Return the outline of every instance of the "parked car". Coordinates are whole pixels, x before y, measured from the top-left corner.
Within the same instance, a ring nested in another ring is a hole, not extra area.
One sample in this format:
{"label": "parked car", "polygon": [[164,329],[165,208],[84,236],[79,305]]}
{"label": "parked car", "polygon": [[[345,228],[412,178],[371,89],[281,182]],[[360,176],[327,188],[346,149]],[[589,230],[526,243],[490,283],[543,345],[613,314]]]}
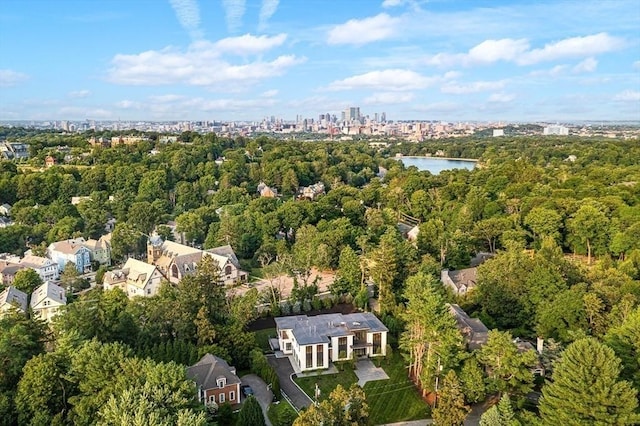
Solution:
{"label": "parked car", "polygon": [[244,396],[247,397],[254,395],[253,389],[248,385],[243,385],[242,387],[241,385],[241,390]]}

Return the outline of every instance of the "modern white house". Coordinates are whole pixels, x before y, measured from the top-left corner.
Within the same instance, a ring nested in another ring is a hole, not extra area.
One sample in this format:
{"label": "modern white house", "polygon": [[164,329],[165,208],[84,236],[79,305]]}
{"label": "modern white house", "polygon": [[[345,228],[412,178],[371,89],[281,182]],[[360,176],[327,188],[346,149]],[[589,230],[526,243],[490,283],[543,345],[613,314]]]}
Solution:
{"label": "modern white house", "polygon": [[32,292],[30,303],[31,309],[35,316],[48,322],[57,314],[60,307],[65,306],[67,302],[65,289],[51,282],[46,282]]}
{"label": "modern white house", "polygon": [[286,355],[290,355],[294,364],[294,369],[304,371],[328,368],[331,362],[357,358],[382,356],[386,355],[387,337],[388,330],[380,320],[372,313],[356,313],[343,315],[338,313],[313,316],[300,315],[275,318],[277,330],[279,350]]}

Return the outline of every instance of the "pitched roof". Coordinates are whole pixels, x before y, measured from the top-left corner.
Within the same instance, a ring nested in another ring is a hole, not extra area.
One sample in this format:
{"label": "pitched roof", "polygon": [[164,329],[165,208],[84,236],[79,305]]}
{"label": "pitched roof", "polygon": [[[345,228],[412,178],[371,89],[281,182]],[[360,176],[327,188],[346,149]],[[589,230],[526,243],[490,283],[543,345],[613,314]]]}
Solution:
{"label": "pitched roof", "polygon": [[127,282],[138,287],[143,288],[156,271],[156,266],[148,264],[133,258],[129,258],[123,267],[122,270],[127,277]]}
{"label": "pitched roof", "polygon": [[194,365],[186,369],[186,376],[195,381],[198,387],[205,389],[218,388],[217,379],[223,376],[226,380],[226,385],[240,383],[240,380],[234,372],[235,368],[229,366],[229,364],[223,359],[214,355],[207,353]]}
{"label": "pitched roof", "polygon": [[66,305],[66,294],[65,290],[61,287],[51,282],[47,281],[32,292],[30,306],[35,309],[44,299],[49,299],[57,303],[62,305]]}
{"label": "pitched roof", "polygon": [[329,343],[331,337],[352,335],[355,330],[366,330],[370,332],[382,332],[388,330],[376,316],[371,313],[356,313],[343,315],[338,313],[307,317],[303,315],[292,316],[275,318],[277,328],[291,330],[298,343],[302,345],[321,343]]}
{"label": "pitched roof", "polygon": [[66,240],[52,243],[50,246],[51,249],[65,254],[75,254],[79,251],[83,249],[87,250],[87,248],[83,245],[87,242],[82,237],[78,237],[80,238]]}
{"label": "pitched roof", "polygon": [[26,255],[20,260],[20,264],[32,268],[37,269],[51,265],[54,262],[49,258],[32,255]]}
{"label": "pitched roof", "polygon": [[[224,257],[230,260],[233,265],[240,270],[240,265],[237,257],[233,249],[230,245],[221,246],[206,250],[206,252],[220,256]],[[216,259],[219,263],[224,264],[220,260]]]}
{"label": "pitched roof", "polygon": [[12,286],[10,286],[0,293],[0,306],[7,304],[13,305],[20,309],[25,313],[27,309],[27,294],[19,290]]}
{"label": "pitched roof", "polygon": [[449,271],[448,274],[454,285],[459,288],[463,285],[468,288],[476,286],[477,274],[477,268],[473,267],[459,270]]}

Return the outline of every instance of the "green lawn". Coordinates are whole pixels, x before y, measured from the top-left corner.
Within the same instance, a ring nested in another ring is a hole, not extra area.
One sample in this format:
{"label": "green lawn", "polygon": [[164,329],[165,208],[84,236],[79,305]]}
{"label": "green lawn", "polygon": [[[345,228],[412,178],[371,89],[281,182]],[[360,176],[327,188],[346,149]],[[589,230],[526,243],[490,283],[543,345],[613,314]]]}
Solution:
{"label": "green lawn", "polygon": [[[388,364],[385,360],[381,360],[381,366],[389,376],[389,380],[383,380],[365,383],[364,389],[369,407],[371,425],[430,418],[430,410],[428,404],[421,399],[418,392],[407,376],[403,357],[398,353],[394,353]],[[321,391],[320,400],[326,398],[339,383],[346,388],[357,382],[357,377],[351,368],[346,366],[344,370],[337,374],[306,377],[295,379],[296,383],[309,395],[313,397],[316,382]]]}
{"label": "green lawn", "polygon": [[265,352],[270,352],[271,350],[270,346],[268,341],[269,337],[276,337],[276,327],[267,329],[256,331],[254,333],[256,343],[260,349],[261,349]]}
{"label": "green lawn", "polygon": [[268,412],[268,416],[273,426],[290,426],[298,415],[296,411],[293,408],[287,401],[283,399],[280,403],[270,405]]}

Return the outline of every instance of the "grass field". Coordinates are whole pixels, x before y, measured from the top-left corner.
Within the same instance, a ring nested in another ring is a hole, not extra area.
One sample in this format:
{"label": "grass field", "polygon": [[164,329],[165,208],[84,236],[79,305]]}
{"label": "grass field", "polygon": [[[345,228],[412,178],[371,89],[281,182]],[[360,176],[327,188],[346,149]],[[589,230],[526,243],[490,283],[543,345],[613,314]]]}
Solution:
{"label": "grass field", "polygon": [[280,403],[270,405],[268,412],[268,416],[273,426],[290,425],[294,421],[298,414],[293,408],[287,401],[283,399]]}
{"label": "grass field", "polygon": [[[381,366],[389,376],[389,380],[383,380],[365,383],[364,388],[370,413],[369,417],[371,425],[430,418],[430,409],[427,403],[422,400],[418,392],[407,376],[403,358],[399,353],[394,353],[388,363],[381,359]],[[313,376],[295,379],[296,383],[309,395],[313,398],[316,382],[321,391],[320,400],[328,397],[332,390],[339,384],[346,388],[357,382],[357,377],[349,366],[345,366],[345,369],[337,374]]]}
{"label": "grass field", "polygon": [[256,343],[264,352],[270,352],[271,350],[270,346],[268,341],[269,337],[276,337],[276,328],[270,328],[268,329],[260,330],[254,332]]}

